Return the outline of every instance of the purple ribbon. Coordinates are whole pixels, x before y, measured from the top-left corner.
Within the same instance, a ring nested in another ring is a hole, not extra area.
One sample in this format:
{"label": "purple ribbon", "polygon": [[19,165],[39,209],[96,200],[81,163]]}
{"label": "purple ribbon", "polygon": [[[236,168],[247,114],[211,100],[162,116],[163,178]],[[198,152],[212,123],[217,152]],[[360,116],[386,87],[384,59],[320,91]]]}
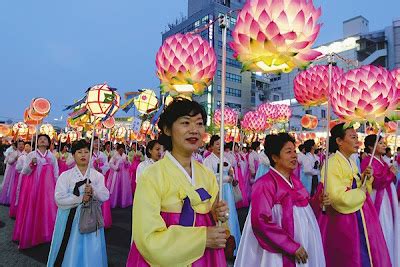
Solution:
{"label": "purple ribbon", "polygon": [[[189,197],[185,197],[180,217],[179,224],[182,226],[190,227],[193,226],[194,220],[194,211],[191,205],[191,203]],[[199,194],[199,195],[202,201],[204,201],[211,198],[211,196],[204,188],[200,188],[195,191]]]}

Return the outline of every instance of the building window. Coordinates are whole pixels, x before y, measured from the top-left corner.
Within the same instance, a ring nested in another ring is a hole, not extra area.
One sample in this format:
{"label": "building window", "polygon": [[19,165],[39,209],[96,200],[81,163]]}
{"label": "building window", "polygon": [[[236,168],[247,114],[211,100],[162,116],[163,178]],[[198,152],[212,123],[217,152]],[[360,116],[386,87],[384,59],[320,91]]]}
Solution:
{"label": "building window", "polygon": [[200,26],[200,20],[197,20],[194,24],[195,29],[196,28]]}
{"label": "building window", "polygon": [[[232,73],[226,72],[226,80],[229,81],[238,83],[242,83],[242,77],[241,75],[237,75]],[[219,69],[217,72],[217,77],[220,78],[221,78],[221,72]]]}
{"label": "building window", "polygon": [[[226,63],[229,67],[230,66],[237,68],[241,68],[240,69],[242,68],[242,64],[238,61],[232,58],[227,57],[226,59]],[[218,55],[218,63],[222,63],[222,56],[220,55]]]}
{"label": "building window", "polygon": [[209,15],[204,16],[201,20],[202,25],[203,24],[207,24],[209,20]]}
{"label": "building window", "polygon": [[[229,52],[233,53],[234,52],[232,48],[227,44],[226,48],[227,52]],[[218,41],[218,48],[222,49],[222,41]]]}
{"label": "building window", "polygon": [[[243,92],[239,89],[232,88],[230,87],[226,87],[225,89],[225,93],[227,96],[240,97],[241,97],[242,93]],[[217,89],[218,93],[221,94],[221,86],[219,85],[218,84]]]}
{"label": "building window", "polygon": [[304,112],[307,114],[312,115],[312,110],[309,109]]}
{"label": "building window", "polygon": [[321,110],[321,118],[326,118],[326,110]]}
{"label": "building window", "polygon": [[279,101],[280,100],[280,96],[275,94],[273,96],[273,101]]}

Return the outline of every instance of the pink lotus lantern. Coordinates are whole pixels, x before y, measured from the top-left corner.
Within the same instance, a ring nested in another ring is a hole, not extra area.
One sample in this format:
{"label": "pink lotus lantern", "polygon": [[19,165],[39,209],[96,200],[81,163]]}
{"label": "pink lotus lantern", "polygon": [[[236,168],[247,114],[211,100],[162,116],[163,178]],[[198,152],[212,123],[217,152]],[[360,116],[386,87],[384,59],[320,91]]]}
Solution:
{"label": "pink lotus lantern", "polygon": [[[238,118],[238,114],[235,110],[231,108],[225,107],[224,112],[224,122],[225,128],[230,128],[236,126],[236,125]],[[214,117],[214,122],[217,128],[219,128],[221,124],[221,109],[217,109],[215,112]]]}
{"label": "pink lotus lantern", "polygon": [[[319,105],[326,103],[328,99],[329,83],[329,66],[317,65],[299,73],[294,80],[294,93],[295,97],[299,104],[307,107]],[[343,74],[343,70],[341,68],[334,66],[332,69],[332,80],[335,81]]]}
{"label": "pink lotus lantern", "polygon": [[156,56],[157,74],[161,82],[161,87],[164,92],[171,92],[171,94],[194,94],[199,95],[203,94],[205,88],[210,85],[214,76],[216,69],[216,56],[214,50],[207,41],[202,39],[199,35],[194,35],[189,33],[183,34],[178,34],[168,37],[158,51]]}
{"label": "pink lotus lantern", "polygon": [[[398,94],[399,94],[400,88],[400,68],[396,68],[398,69],[395,69],[391,72],[395,79],[395,86],[396,84]],[[400,110],[400,97],[398,97],[397,110]]]}
{"label": "pink lotus lantern", "polygon": [[372,122],[374,121],[383,124],[384,117],[391,111],[395,110],[399,97],[394,78],[390,72],[384,68],[371,65],[367,65],[356,69],[350,70],[333,83],[333,90],[330,95],[332,108],[336,115],[341,119],[347,121],[362,121],[367,120]]}
{"label": "pink lotus lantern", "polygon": [[290,105],[282,104],[276,104],[276,121],[280,123],[284,123],[288,122],[292,114],[292,112],[289,106]]}
{"label": "pink lotus lantern", "polygon": [[118,110],[120,105],[120,97],[118,93],[110,88],[107,84],[100,84],[92,87],[88,90],[87,94],[86,107],[94,117],[100,118],[109,117],[113,116]]}
{"label": "pink lotus lantern", "polygon": [[277,118],[277,111],[276,106],[270,103],[263,103],[258,107],[257,112],[266,116],[268,122],[272,124],[273,123],[274,123]]}
{"label": "pink lotus lantern", "polygon": [[310,61],[321,55],[321,53],[311,49],[319,33],[321,25],[317,21],[321,14],[321,9],[315,9],[312,1],[302,0],[248,0],[238,15],[236,24],[232,34],[234,42],[229,44],[235,52],[234,56],[243,64],[243,70],[269,72],[289,72],[295,68],[303,68],[309,65]]}
{"label": "pink lotus lantern", "polygon": [[267,121],[265,116],[262,114],[257,113],[259,112],[248,111],[244,116],[241,124],[244,131],[257,133],[264,132],[267,128],[271,127],[270,126]]}

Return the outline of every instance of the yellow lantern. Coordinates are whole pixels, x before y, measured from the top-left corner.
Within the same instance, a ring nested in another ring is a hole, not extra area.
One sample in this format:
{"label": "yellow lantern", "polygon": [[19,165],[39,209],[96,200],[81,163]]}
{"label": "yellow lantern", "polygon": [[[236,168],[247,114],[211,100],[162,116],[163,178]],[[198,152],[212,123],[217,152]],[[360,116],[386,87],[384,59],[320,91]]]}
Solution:
{"label": "yellow lantern", "polygon": [[138,97],[134,99],[134,104],[137,110],[141,113],[145,114],[152,110],[157,109],[156,108],[158,104],[158,100],[154,91],[149,89],[145,89]]}
{"label": "yellow lantern", "polygon": [[92,115],[99,118],[103,118],[107,116],[112,116],[116,113],[119,108],[120,104],[120,96],[115,90],[111,90],[107,84],[99,84],[101,85],[96,85],[90,88],[87,94],[86,106]]}

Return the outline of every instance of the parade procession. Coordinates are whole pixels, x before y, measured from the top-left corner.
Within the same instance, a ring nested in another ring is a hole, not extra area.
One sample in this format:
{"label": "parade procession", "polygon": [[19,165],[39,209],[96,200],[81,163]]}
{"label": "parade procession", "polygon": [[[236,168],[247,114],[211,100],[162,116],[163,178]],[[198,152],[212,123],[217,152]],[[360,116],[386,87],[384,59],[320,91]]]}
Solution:
{"label": "parade procession", "polygon": [[[45,266],[86,267],[116,266],[139,267],[152,266],[175,267],[280,267],[304,266],[313,267],[400,267],[400,136],[400,20],[393,22],[394,41],[398,39],[398,57],[372,60],[375,50],[362,57],[364,43],[380,39],[377,33],[360,33],[353,52],[358,53],[356,59],[337,45],[354,40],[351,32],[341,41],[316,48],[317,37],[325,31],[322,14],[338,14],[341,10],[326,9],[311,0],[242,0],[194,1],[188,0],[188,17],[207,14],[195,26],[179,29],[179,22],[166,34],[153,57],[153,72],[139,75],[154,75],[159,87],[125,88],[113,84],[118,82],[95,80],[70,91],[68,99],[39,91],[30,91],[30,101],[16,101],[24,110],[12,122],[5,120],[0,123],[0,161],[4,175],[0,177],[0,266]],[[265,86],[259,81],[267,79],[265,89],[284,81],[287,76],[289,89],[287,100],[276,92],[263,99],[249,87]],[[362,21],[362,27],[368,27],[361,15],[345,25]],[[232,84],[239,81],[243,89],[235,89]]]}

